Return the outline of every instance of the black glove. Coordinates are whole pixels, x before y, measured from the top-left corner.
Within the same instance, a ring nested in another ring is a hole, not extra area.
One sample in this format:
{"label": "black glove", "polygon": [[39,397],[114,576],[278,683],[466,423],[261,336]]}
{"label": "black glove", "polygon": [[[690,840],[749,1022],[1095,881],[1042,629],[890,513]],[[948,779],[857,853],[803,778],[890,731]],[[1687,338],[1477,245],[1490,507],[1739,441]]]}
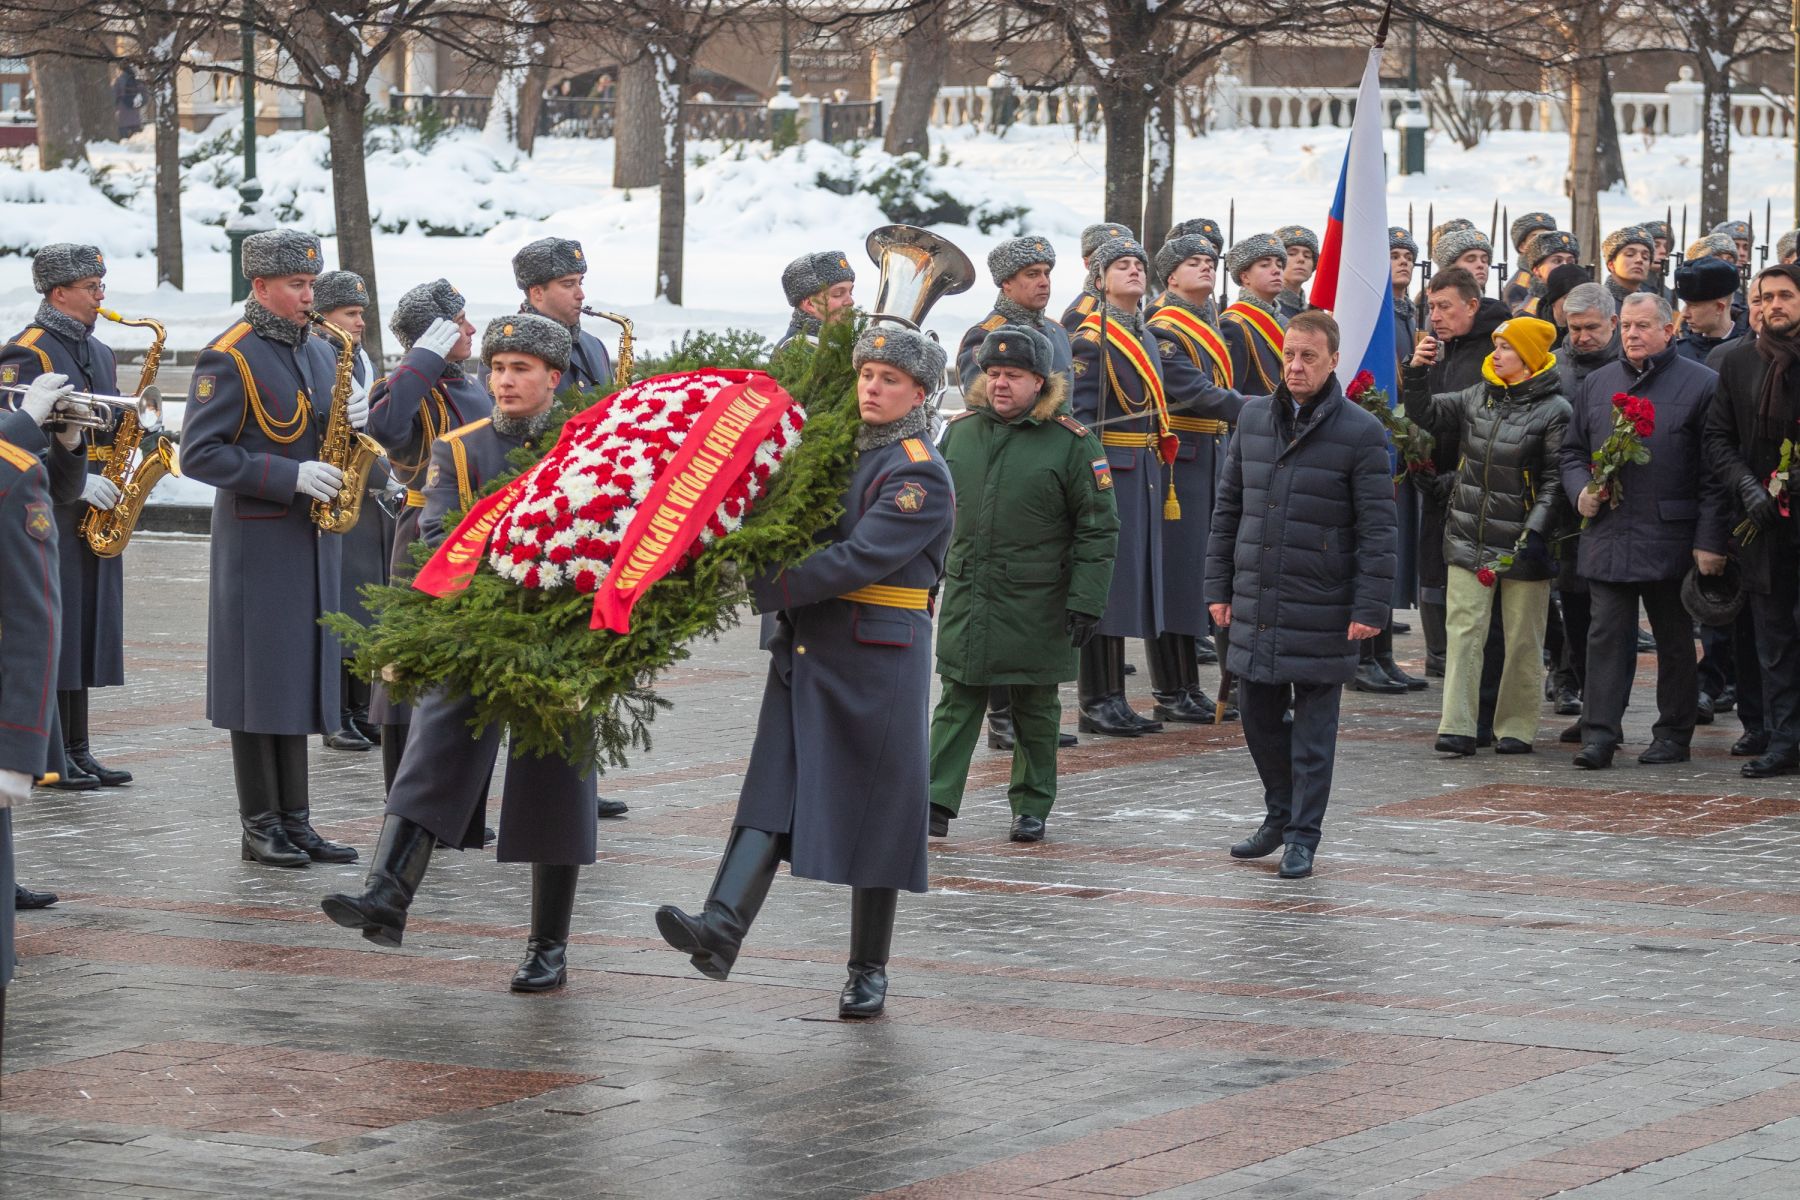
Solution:
{"label": "black glove", "polygon": [[1549,554],[1547,542],[1543,534],[1534,530],[1527,530],[1518,553],[1520,558],[1532,561],[1548,561]]}
{"label": "black glove", "polygon": [[1100,618],[1068,609],[1065,615],[1065,631],[1069,636],[1071,646],[1078,649],[1086,646],[1097,633]]}
{"label": "black glove", "polygon": [[1747,517],[1758,530],[1767,530],[1775,524],[1779,516],[1778,505],[1765,486],[1750,476],[1739,481],[1737,492]]}

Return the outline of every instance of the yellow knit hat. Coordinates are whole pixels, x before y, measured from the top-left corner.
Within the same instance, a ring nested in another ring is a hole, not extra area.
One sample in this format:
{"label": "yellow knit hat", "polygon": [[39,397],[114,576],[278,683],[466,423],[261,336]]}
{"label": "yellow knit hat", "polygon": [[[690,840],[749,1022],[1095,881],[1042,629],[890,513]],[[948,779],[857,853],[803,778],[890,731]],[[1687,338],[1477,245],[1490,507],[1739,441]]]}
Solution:
{"label": "yellow knit hat", "polygon": [[1494,331],[1493,340],[1497,342],[1504,340],[1518,355],[1529,372],[1535,376],[1550,358],[1551,349],[1556,337],[1555,327],[1550,323],[1534,317],[1521,316],[1507,320]]}

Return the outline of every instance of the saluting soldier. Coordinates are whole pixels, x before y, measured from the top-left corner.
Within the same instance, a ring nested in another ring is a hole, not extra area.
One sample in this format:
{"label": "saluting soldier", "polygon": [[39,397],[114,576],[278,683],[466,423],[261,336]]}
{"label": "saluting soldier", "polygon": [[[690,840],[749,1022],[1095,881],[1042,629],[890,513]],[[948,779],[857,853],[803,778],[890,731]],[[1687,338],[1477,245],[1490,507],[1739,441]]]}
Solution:
{"label": "saluting soldier", "polygon": [[1284,323],[1308,307],[1306,295],[1302,290],[1315,274],[1320,248],[1320,240],[1315,232],[1302,226],[1292,225],[1278,228],[1274,235],[1282,244],[1287,256],[1283,270],[1282,287],[1275,300],[1276,308]]}
{"label": "saluting soldier", "polygon": [[[325,896],[321,907],[337,924],[358,930],[379,945],[400,946],[408,912],[437,842],[459,849],[482,847],[487,786],[499,750],[502,728],[489,725],[471,738],[472,699],[441,689],[426,695],[414,711],[408,748],[388,796],[383,826],[363,893]],[[493,415],[443,434],[433,442],[420,519],[421,539],[436,547],[449,533],[448,515],[468,508],[494,478],[508,471],[512,450],[541,443],[549,431],[561,374],[568,366],[572,340],[565,325],[532,313],[492,320],[483,335],[482,354],[493,395]],[[532,864],[531,927],[525,959],[512,978],[511,989],[523,992],[550,991],[566,983],[566,950],[580,867],[596,860],[595,778],[556,754],[545,757],[525,754],[508,761],[496,860]]]}
{"label": "saluting soldier", "polygon": [[[389,577],[398,582],[409,582],[416,571],[410,548],[420,537],[419,516],[424,504],[424,481],[434,443],[443,434],[491,415],[493,404],[478,373],[469,364],[475,330],[467,318],[465,297],[447,280],[442,278],[408,289],[395,306],[388,325],[406,351],[397,367],[373,386],[367,432],[385,447],[395,481],[405,489],[402,510],[396,520],[388,553]],[[393,700],[380,680],[375,681],[371,702],[371,719],[378,725],[385,786],[391,787],[406,744],[412,708]]]}
{"label": "saluting soldier", "polygon": [[[1508,229],[1509,241],[1514,248],[1517,267],[1513,275],[1502,287],[1501,299],[1515,315],[1525,312],[1526,301],[1542,290],[1533,288],[1533,273],[1529,266],[1527,248],[1538,233],[1555,231],[1557,227],[1555,218],[1547,212],[1529,212],[1513,220]],[[1402,357],[1409,358],[1411,353],[1410,347]]]}
{"label": "saluting soldier", "polygon": [[944,587],[937,664],[943,687],[931,724],[931,834],[943,837],[958,814],[984,709],[994,688],[1003,693],[1014,732],[1010,839],[1023,842],[1041,841],[1056,794],[1056,749],[1061,710],[1057,685],[1076,676],[1077,649],[1096,631],[1107,597],[1119,526],[1111,473],[1101,441],[1067,414],[1067,375],[1054,369],[1052,340],[1045,332],[1005,322],[985,333],[975,356],[980,372],[965,388],[966,411],[950,418],[942,450],[960,502]]}
{"label": "saluting soldier", "polygon": [[861,334],[853,352],[862,425],[856,433],[857,458],[838,523],[818,549],[798,565],[750,581],[756,607],[781,614],[755,740],[729,842],[700,915],[665,904],[655,914],[660,934],[707,978],[726,979],[783,858],[793,875],[851,886],[851,951],[839,1017],[870,1017],[882,1012],[898,890],[926,892],[929,767],[927,722],[932,666],[931,592],[942,576],[957,505],[947,467],[929,438],[929,398],[942,381],[947,358],[939,344],[911,330],[877,322]]}
{"label": "saluting soldier", "polygon": [[816,344],[824,322],[852,308],[855,273],[846,254],[835,249],[804,254],[787,265],[781,276],[782,288],[792,311],[788,328],[775,347],[778,352],[797,337]]}
{"label": "saluting soldier", "polygon": [[[1080,234],[1080,246],[1084,267],[1091,267],[1092,256],[1101,244],[1117,238],[1133,239],[1134,235],[1126,226],[1116,223],[1099,223],[1086,226]],[[1072,337],[1085,318],[1096,310],[1101,299],[1084,278],[1082,290],[1066,309],[1059,322]]]}
{"label": "saluting soldier", "polygon": [[1219,330],[1227,346],[1234,383],[1251,394],[1273,394],[1282,376],[1282,345],[1285,323],[1274,305],[1281,288],[1287,254],[1279,239],[1270,234],[1255,234],[1240,240],[1226,255],[1227,273],[1238,289],[1238,298],[1221,313]]}
{"label": "saluting soldier", "polygon": [[307,738],[334,729],[338,721],[340,650],[336,639],[317,622],[339,603],[341,538],[321,533],[311,517],[312,502],[334,500],[344,478],[341,468],[318,458],[332,403],[336,358],[323,343],[309,336],[307,318],[322,260],[318,238],[296,230],[278,229],[249,236],[242,245],[242,268],[253,289],[240,321],[211,342],[195,364],[184,421],[182,463],[185,475],[216,488],[211,522],[206,713],[215,728],[229,729],[245,859],[285,868],[356,860],[355,849],[322,839],[310,826]]}
{"label": "saluting soldier", "polygon": [[1165,628],[1163,524],[1172,493],[1159,452],[1160,437],[1169,431],[1159,346],[1138,311],[1146,290],[1148,261],[1142,247],[1133,239],[1116,237],[1090,255],[1088,286],[1102,297],[1102,304],[1083,321],[1073,337],[1072,409],[1075,420],[1099,432],[1115,487],[1120,524],[1118,547],[1107,603],[1096,636],[1082,650],[1078,674],[1079,728],[1117,738],[1162,731],[1164,725],[1132,711],[1125,696],[1124,640],[1154,638]]}
{"label": "saluting soldier", "polygon": [[580,242],[547,236],[520,249],[512,260],[516,283],[526,296],[519,312],[542,315],[566,327],[571,333],[572,344],[567,371],[562,373],[559,391],[574,389],[610,390],[613,380],[613,366],[602,340],[582,329],[580,320],[585,299],[583,283],[588,268]]}
{"label": "saluting soldier", "polygon": [[1234,389],[1229,353],[1220,332],[1204,320],[1202,303],[1211,293],[1219,256],[1215,244],[1198,235],[1184,235],[1168,241],[1156,252],[1155,269],[1165,288],[1147,324],[1159,348],[1167,397],[1168,423],[1179,444],[1174,463],[1168,464],[1181,517],[1164,522],[1164,624],[1157,638],[1146,643],[1157,719],[1212,724],[1217,707],[1199,684],[1197,643],[1211,634],[1210,619],[1204,604],[1204,562],[1219,463],[1245,397]]}
{"label": "saluting soldier", "polygon": [[[357,524],[341,535],[340,565],[340,595],[335,608],[366,624],[371,618],[359,592],[364,585],[387,583],[387,562],[394,523],[379,501],[391,479],[384,459],[373,466],[365,484],[366,495]],[[326,321],[349,334],[353,340],[351,411],[353,424],[366,425],[375,370],[362,346],[367,298],[365,281],[354,272],[339,270],[321,274],[314,282],[314,309]],[[370,683],[352,675],[347,655],[340,660],[340,721],[335,729],[324,736],[324,746],[338,750],[367,752],[378,742],[381,733],[369,720]],[[343,352],[339,338],[320,327],[314,327],[313,333],[337,359]]]}
{"label": "saluting soldier", "polygon": [[70,388],[66,378],[55,372],[39,375],[15,411],[0,415],[0,609],[4,610],[5,636],[0,638],[0,1045],[3,1041],[5,994],[14,972],[14,908],[40,908],[56,901],[55,894],[28,891],[16,882],[10,809],[28,799],[33,780],[63,758],[56,731],[56,680],[62,616],[57,542],[50,474],[46,462],[56,451],[40,427]]}
{"label": "saluting soldier", "polygon": [[[61,790],[87,790],[131,782],[132,773],[107,767],[91,753],[88,689],[123,686],[123,555],[101,559],[77,530],[90,510],[111,510],[121,498],[120,489],[102,474],[112,455],[117,420],[98,409],[106,426],[92,431],[68,430],[57,438],[60,453],[52,453],[49,466],[53,474],[68,474],[84,458],[86,468],[60,492],[55,504],[62,605],[57,705],[61,730],[59,779],[48,786]],[[33,258],[33,284],[43,299],[31,323],[0,349],[0,385],[19,386],[51,372],[66,377],[74,390],[108,396],[118,395],[114,352],[93,334],[105,295],[106,262],[97,247],[58,242],[44,247]]]}
{"label": "saluting soldier", "polygon": [[[1048,240],[1038,236],[1021,236],[1000,243],[989,252],[988,263],[991,278],[999,290],[991,314],[965,332],[954,361],[961,386],[966,393],[983,373],[976,356],[988,334],[1006,324],[1029,328],[1045,337],[1051,348],[1050,371],[1068,381],[1072,359],[1068,331],[1046,316],[1051,293],[1051,275],[1055,262],[1055,251]],[[1007,686],[996,684],[989,692],[989,747],[1009,751],[1015,748]],[[1059,733],[1059,746],[1076,745],[1076,737]]]}

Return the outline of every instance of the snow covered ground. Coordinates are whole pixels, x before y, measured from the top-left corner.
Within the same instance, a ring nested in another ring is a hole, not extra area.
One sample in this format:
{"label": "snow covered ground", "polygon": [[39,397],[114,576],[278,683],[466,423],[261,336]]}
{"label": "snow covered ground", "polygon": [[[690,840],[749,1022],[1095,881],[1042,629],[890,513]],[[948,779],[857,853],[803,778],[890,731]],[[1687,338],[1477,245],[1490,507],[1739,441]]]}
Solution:
{"label": "snow covered ground", "polygon": [[[443,275],[468,295],[476,322],[516,307],[509,257],[524,243],[549,234],[580,238],[597,269],[588,279],[589,304],[624,312],[637,322],[641,350],[660,351],[687,329],[744,326],[775,336],[787,320],[778,280],[782,265],[805,250],[838,247],[863,265],[862,239],[886,218],[868,194],[840,195],[817,186],[816,175],[858,167],[840,149],[812,143],[771,157],[763,146],[692,145],[685,307],[652,301],[658,203],[654,191],[623,192],[611,187],[612,142],[550,139],[529,159],[496,158],[473,134],[446,136],[424,153],[402,147],[381,149],[370,160],[372,207],[381,226],[405,230],[376,236],[380,292],[390,303],[407,286]],[[214,156],[190,168],[185,190],[188,290],[155,289],[149,131],[127,143],[96,148],[105,188],[127,200],[117,205],[80,174],[0,165],[0,247],[70,239],[97,243],[109,254],[109,304],[127,314],[149,314],[169,325],[171,349],[197,349],[230,321],[228,257],[217,221],[235,205],[235,158]],[[1323,227],[1347,132],[1327,129],[1248,130],[1183,140],[1177,150],[1178,216],[1225,217],[1235,199],[1239,235],[1291,222]],[[951,164],[936,174],[956,194],[1030,206],[1023,228],[1053,237],[1063,257],[1055,272],[1058,307],[1080,287],[1077,231],[1100,214],[1102,147],[1060,129],[1019,127],[1000,138],[968,130],[934,131]],[[1439,220],[1463,214],[1486,230],[1496,194],[1515,215],[1533,208],[1566,214],[1561,188],[1568,143],[1558,134],[1498,133],[1468,153],[1441,137],[1430,146],[1428,175],[1390,180],[1390,221],[1405,224],[1409,202],[1421,237],[1429,204]],[[1698,137],[1634,140],[1625,149],[1628,186],[1602,198],[1602,220],[1609,227],[1690,207],[1689,238],[1697,236]],[[285,134],[260,142],[259,175],[269,195],[301,226],[329,231],[332,217],[320,134]],[[1733,159],[1733,214],[1755,211],[1759,227],[1765,199],[1774,199],[1778,229],[1792,217],[1793,147],[1777,139],[1738,139]],[[939,228],[974,259],[980,278],[969,293],[940,302],[929,321],[948,340],[985,313],[992,296],[983,261],[989,248],[1014,229]],[[0,327],[18,328],[36,307],[26,258],[0,255]],[[112,328],[108,340],[125,348],[147,341],[139,331]],[[480,230],[473,236],[431,236],[419,225]],[[875,269],[861,273],[858,300],[873,300]]]}

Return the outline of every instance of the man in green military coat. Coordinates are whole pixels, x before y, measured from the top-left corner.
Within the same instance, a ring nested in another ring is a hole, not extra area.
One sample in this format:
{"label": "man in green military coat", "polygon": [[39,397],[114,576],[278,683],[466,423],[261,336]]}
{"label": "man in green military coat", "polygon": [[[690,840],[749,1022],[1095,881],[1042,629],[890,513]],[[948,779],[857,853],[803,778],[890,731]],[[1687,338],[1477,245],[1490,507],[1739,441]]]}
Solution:
{"label": "man in green military coat", "polygon": [[957,520],[947,563],[936,657],[943,690],[931,722],[931,833],[944,837],[959,807],[991,684],[1009,688],[1016,739],[1009,798],[1013,814],[1012,841],[1040,841],[1056,794],[1056,753],[1061,711],[1057,685],[1077,676],[1077,650],[1095,634],[1108,597],[1119,529],[1112,475],[1100,440],[1067,413],[1067,380],[1052,368],[1052,346],[1044,335],[1021,325],[1003,324],[986,335],[975,357],[980,370],[965,398],[968,410],[952,419],[941,443],[957,498]]}

